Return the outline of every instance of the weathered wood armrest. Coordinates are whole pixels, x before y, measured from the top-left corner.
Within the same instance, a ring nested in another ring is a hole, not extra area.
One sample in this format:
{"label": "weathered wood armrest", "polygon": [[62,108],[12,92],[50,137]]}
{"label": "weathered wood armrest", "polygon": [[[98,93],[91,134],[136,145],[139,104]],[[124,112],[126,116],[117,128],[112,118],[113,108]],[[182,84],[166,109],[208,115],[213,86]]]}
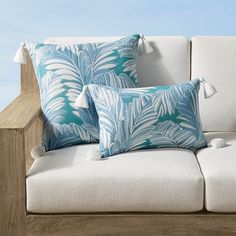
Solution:
{"label": "weathered wood armrest", "polygon": [[40,142],[42,126],[40,106],[38,93],[29,93],[21,95],[14,100],[5,110],[0,113],[0,206],[1,210],[0,219],[0,235],[19,235],[14,233],[20,227],[24,227],[25,222],[25,186],[26,166],[31,162],[30,151],[34,145]]}
{"label": "weathered wood armrest", "polygon": [[[41,112],[39,98],[38,94],[34,93],[25,94],[18,96],[5,110],[0,113],[0,138],[1,152],[8,155],[12,153],[12,152],[16,152],[17,156],[21,154],[20,152],[23,151],[24,153],[21,163],[22,165],[23,163],[30,164],[31,162],[30,151],[32,147],[40,142],[42,126],[41,117]],[[15,143],[12,138],[17,139]],[[9,161],[9,156],[7,160]],[[19,157],[16,159],[19,160]],[[20,143],[22,140],[22,144]]]}

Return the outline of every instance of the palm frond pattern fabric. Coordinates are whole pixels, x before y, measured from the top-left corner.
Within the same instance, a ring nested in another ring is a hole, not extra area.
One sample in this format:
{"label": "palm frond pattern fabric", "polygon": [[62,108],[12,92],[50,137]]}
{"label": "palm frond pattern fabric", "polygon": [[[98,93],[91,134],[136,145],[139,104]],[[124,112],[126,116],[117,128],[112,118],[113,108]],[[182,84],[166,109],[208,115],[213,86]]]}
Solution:
{"label": "palm frond pattern fabric", "polygon": [[43,131],[42,144],[47,151],[77,144],[97,142],[99,138],[98,119],[97,113],[93,101],[89,97],[89,109],[77,108],[74,104],[77,97],[81,92],[84,86],[88,84],[95,84],[106,85],[119,88],[132,88],[137,86],[136,57],[139,38],[139,34],[135,34],[113,42],[62,45],[42,44],[27,42],[26,45],[33,63],[40,90],[41,103],[44,119],[44,126]]}
{"label": "palm frond pattern fabric", "polygon": [[198,94],[200,86],[200,79],[191,81],[172,86],[161,86],[144,88],[122,89],[105,86],[95,85],[89,85],[88,90],[94,101],[99,118],[100,132],[100,150],[102,157],[108,157],[120,153],[138,149],[157,148],[181,148],[195,150],[205,147],[207,143],[203,133],[199,115]]}

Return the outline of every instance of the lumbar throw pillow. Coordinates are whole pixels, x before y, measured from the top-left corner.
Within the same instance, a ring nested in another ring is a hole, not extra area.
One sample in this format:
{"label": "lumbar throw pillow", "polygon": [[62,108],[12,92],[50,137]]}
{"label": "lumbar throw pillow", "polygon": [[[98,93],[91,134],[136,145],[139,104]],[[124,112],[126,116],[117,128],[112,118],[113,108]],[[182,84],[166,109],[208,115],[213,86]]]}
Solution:
{"label": "lumbar throw pillow", "polygon": [[[99,118],[100,132],[100,153],[102,157],[108,157],[120,153],[138,149],[157,148],[182,148],[194,150],[207,146],[207,142],[204,136],[199,115],[198,102],[198,94],[201,80],[197,79],[192,81],[187,82],[172,86],[162,86],[143,88],[122,89],[96,85],[89,85],[84,88],[84,94],[88,93],[93,97]],[[204,81],[201,82],[208,88],[213,87]],[[208,90],[206,97],[213,96]],[[217,90],[211,91],[215,93]]]}
{"label": "lumbar throw pillow", "polygon": [[24,63],[25,60],[22,48],[27,49],[32,60],[40,89],[41,105],[44,117],[44,124],[42,144],[47,151],[77,144],[97,142],[99,137],[97,113],[91,98],[88,99],[89,109],[77,108],[74,104],[77,97],[81,92],[84,86],[88,84],[95,84],[106,85],[119,88],[131,88],[137,86],[136,57],[140,34],[135,34],[113,42],[80,44],[60,45],[51,44],[25,43],[17,53],[14,61]]}

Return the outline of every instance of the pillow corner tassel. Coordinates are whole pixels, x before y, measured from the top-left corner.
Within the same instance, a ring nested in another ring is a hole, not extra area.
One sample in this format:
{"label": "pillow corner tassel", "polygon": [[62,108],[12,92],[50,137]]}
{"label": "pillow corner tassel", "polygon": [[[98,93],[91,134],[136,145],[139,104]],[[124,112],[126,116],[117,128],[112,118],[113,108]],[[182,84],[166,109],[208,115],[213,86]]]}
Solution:
{"label": "pillow corner tassel", "polygon": [[215,87],[204,79],[203,77],[201,80],[200,78],[200,82],[204,85],[204,95],[205,99],[207,99],[211,97],[217,93],[217,91]]}
{"label": "pillow corner tassel", "polygon": [[23,42],[22,42],[19,49],[17,50],[15,55],[13,59],[13,62],[20,64],[26,64],[26,56],[24,51],[25,47],[25,43]]}
{"label": "pillow corner tassel", "polygon": [[150,54],[154,52],[154,49],[150,42],[147,40],[143,34],[140,34],[140,38],[142,41],[141,45],[140,46],[140,53],[143,54]]}
{"label": "pillow corner tassel", "polygon": [[78,96],[76,99],[75,104],[76,107],[85,108],[89,108],[87,97],[87,93],[86,95],[88,88],[87,86],[84,86],[82,91]]}
{"label": "pillow corner tassel", "polygon": [[39,145],[38,145],[34,147],[33,148],[31,151],[31,157],[35,160],[39,159],[39,158],[44,156],[46,152],[45,148],[43,147],[45,146]]}

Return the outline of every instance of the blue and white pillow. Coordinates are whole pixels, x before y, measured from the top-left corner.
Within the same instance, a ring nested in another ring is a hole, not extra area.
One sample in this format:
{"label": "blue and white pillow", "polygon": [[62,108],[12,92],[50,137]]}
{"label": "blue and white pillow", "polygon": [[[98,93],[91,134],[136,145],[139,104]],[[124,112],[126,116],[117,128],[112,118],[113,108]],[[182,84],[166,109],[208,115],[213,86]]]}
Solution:
{"label": "blue and white pillow", "polygon": [[55,45],[45,44],[25,43],[32,60],[39,86],[41,98],[41,105],[44,117],[44,124],[42,144],[47,151],[77,144],[86,143],[97,142],[99,137],[98,124],[98,117],[92,99],[89,99],[90,109],[76,108],[74,104],[77,97],[81,92],[84,85],[91,84],[98,84],[121,88],[131,88],[137,86],[136,57],[139,38],[139,33],[113,42],[64,45]]}
{"label": "blue and white pillow", "polygon": [[108,157],[120,153],[138,149],[157,148],[183,148],[193,150],[205,147],[207,143],[203,133],[199,115],[198,102],[198,94],[200,86],[200,79],[195,80],[173,86],[161,86],[145,88],[122,89],[105,86],[95,85],[89,85],[88,90],[94,101],[99,118],[100,132],[100,152],[102,157]]}

